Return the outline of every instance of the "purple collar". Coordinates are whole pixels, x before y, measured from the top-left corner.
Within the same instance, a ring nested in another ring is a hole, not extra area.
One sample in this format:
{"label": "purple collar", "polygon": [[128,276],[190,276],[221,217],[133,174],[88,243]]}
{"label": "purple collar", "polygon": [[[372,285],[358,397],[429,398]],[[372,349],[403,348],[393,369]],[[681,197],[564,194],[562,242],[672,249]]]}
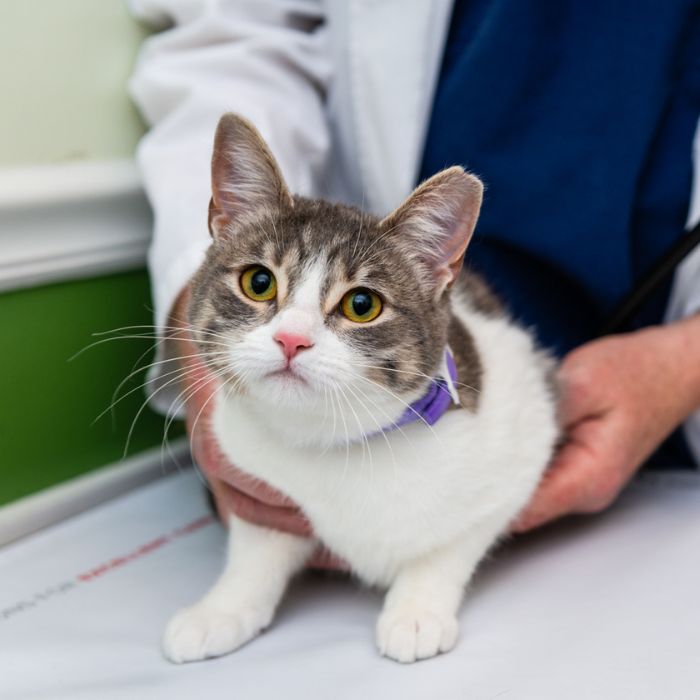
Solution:
{"label": "purple collar", "polygon": [[385,433],[419,420],[431,426],[435,424],[444,414],[452,403],[458,404],[459,400],[455,387],[457,380],[457,371],[453,356],[447,348],[445,352],[444,363],[439,374],[432,379],[428,389],[424,395],[410,404],[396,421],[373,434]]}

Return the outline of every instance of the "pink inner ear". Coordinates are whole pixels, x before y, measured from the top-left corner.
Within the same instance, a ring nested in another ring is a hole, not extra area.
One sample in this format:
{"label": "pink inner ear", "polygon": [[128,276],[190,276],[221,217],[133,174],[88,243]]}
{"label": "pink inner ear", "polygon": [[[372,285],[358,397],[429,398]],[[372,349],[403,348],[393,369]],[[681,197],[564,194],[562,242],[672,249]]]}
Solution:
{"label": "pink inner ear", "polygon": [[214,237],[220,234],[228,221],[228,216],[219,209],[216,205],[213,196],[210,200],[208,211],[208,228],[211,236]]}
{"label": "pink inner ear", "polygon": [[459,274],[465,252],[473,234],[482,201],[483,185],[479,179],[465,172],[462,168],[455,166],[439,173],[420,185],[402,206],[386,219],[387,224],[404,228],[414,237],[417,252],[430,266],[438,279],[439,286],[450,286]]}
{"label": "pink inner ear", "polygon": [[443,288],[452,284],[459,274],[463,257],[473,233],[479,213],[484,187],[478,177],[465,172],[458,166],[454,166],[435,175],[418,186],[404,203],[383,220],[380,226],[385,232],[396,231],[396,235],[406,239],[406,244],[410,246],[410,253],[434,270],[438,286]]}
{"label": "pink inner ear", "polygon": [[252,124],[238,115],[228,114],[222,117],[217,128],[212,159],[212,196],[209,212],[210,230],[214,236],[221,234],[231,222],[250,220],[260,216],[261,212],[272,212],[283,206],[293,206],[293,202],[275,160],[260,135]]}
{"label": "pink inner ear", "polygon": [[470,217],[467,212],[463,212],[462,217],[458,218],[453,226],[451,234],[446,239],[442,247],[443,253],[442,258],[449,271],[449,278],[447,284],[451,285],[459,274],[462,266],[465,253],[473,235],[474,230],[476,223],[477,215],[473,213]]}

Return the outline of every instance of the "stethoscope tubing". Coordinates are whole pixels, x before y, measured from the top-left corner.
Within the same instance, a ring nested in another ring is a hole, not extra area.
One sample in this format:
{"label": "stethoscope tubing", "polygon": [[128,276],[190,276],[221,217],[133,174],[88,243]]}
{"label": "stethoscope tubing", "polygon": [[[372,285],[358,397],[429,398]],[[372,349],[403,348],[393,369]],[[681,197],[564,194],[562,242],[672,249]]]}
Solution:
{"label": "stethoscope tubing", "polygon": [[646,301],[673,275],[676,269],[688,255],[700,245],[700,223],[680,238],[654,266],[650,272],[623,298],[600,331],[600,336],[623,332],[629,329],[633,318]]}

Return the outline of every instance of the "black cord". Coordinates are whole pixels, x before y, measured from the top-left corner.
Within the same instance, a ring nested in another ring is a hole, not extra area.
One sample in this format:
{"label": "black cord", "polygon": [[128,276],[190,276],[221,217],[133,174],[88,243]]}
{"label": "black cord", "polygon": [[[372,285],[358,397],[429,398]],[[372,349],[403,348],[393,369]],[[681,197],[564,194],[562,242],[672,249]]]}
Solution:
{"label": "black cord", "polygon": [[700,243],[700,223],[690,231],[680,238],[635,288],[625,296],[607,322],[600,331],[600,336],[627,331],[631,321],[647,299],[673,274],[678,266]]}

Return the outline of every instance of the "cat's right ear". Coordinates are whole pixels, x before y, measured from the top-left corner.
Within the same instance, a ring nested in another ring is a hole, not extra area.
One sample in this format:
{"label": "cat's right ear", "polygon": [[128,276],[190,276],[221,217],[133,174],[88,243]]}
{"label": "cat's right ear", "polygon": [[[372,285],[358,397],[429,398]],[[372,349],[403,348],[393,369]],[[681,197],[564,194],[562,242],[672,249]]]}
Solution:
{"label": "cat's right ear", "polygon": [[391,232],[402,242],[410,255],[430,271],[436,290],[440,293],[447,287],[452,285],[459,274],[466,249],[472,237],[482,203],[483,183],[475,176],[466,172],[459,166],[453,166],[438,173],[419,185],[404,203],[380,223],[380,231]]}
{"label": "cat's right ear", "polygon": [[221,118],[216,131],[212,164],[212,196],[209,208],[209,229],[214,238],[230,233],[240,224],[275,213],[284,207],[292,207],[293,201],[274,158],[259,133],[251,123],[236,114],[228,113]]}

